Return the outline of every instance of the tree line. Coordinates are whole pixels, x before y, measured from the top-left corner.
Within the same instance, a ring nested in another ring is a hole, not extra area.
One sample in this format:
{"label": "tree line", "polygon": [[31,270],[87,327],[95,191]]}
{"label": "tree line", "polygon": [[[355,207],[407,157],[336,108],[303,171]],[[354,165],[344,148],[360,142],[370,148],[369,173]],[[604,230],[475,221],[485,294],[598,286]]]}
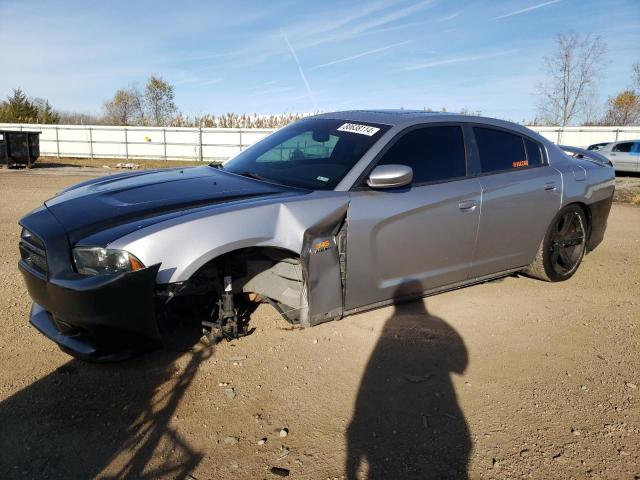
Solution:
{"label": "tree line", "polygon": [[[598,97],[598,87],[607,70],[606,46],[601,37],[571,32],[558,34],[555,39],[554,49],[544,60],[543,66],[545,77],[535,90],[538,100],[537,116],[532,121],[522,122],[531,125],[610,125],[623,126],[640,124],[640,61],[629,65],[629,84],[602,104]],[[299,113],[291,113],[267,115],[227,113],[219,115],[209,114],[188,116],[180,112],[175,102],[175,87],[158,75],[151,75],[142,88],[135,84],[118,89],[110,99],[104,102],[101,115],[55,110],[46,99],[29,97],[18,87],[4,101],[0,101],[0,122],[19,123],[103,124],[107,125],[242,128],[277,128],[304,117]],[[478,111],[465,110],[461,113],[478,115]]]}
{"label": "tree line", "polygon": [[180,112],[176,106],[174,86],[159,76],[151,75],[142,89],[136,84],[118,89],[110,99],[104,102],[101,115],[53,109],[47,100],[39,98],[29,98],[20,88],[14,89],[4,102],[0,100],[0,123],[27,123],[81,125],[153,126],[174,127],[239,128],[278,128],[304,117],[302,113],[291,113],[264,115],[252,114],[240,114],[229,112],[218,115],[210,114],[188,116]]}
{"label": "tree line", "polygon": [[60,122],[60,116],[58,112],[55,112],[47,100],[40,98],[28,98],[20,88],[13,90],[12,94],[8,96],[6,101],[0,101],[0,122],[5,123],[33,123],[56,124]]}

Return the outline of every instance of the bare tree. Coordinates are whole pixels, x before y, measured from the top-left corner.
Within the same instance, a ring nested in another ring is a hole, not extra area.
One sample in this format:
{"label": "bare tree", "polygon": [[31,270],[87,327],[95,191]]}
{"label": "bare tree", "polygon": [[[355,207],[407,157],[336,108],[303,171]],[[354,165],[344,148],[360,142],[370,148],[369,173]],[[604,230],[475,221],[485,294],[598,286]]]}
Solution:
{"label": "bare tree", "polygon": [[640,91],[640,62],[634,64],[633,69],[633,79],[636,89],[637,87]]}
{"label": "bare tree", "polygon": [[171,125],[179,127],[183,126],[190,127],[219,128],[279,128],[310,115],[299,113],[289,113],[264,115],[252,114],[238,114],[233,112],[229,112],[217,116],[212,114],[208,114],[191,117],[178,114],[173,118]]}
{"label": "bare tree", "polygon": [[539,112],[545,122],[566,126],[584,115],[589,109],[589,102],[595,98],[594,92],[603,64],[603,58],[606,48],[601,37],[572,32],[568,34],[558,34],[555,40],[556,51],[545,59],[547,80],[538,86],[538,92],[540,97]]}
{"label": "bare tree", "polygon": [[106,123],[110,123],[104,118],[91,113],[87,113],[74,111],[63,110],[58,112],[60,119],[60,124],[71,125],[96,125]]}
{"label": "bare tree", "polygon": [[170,124],[177,111],[175,103],[174,87],[160,77],[152,75],[149,79],[145,87],[145,100],[148,116],[153,125],[158,126],[166,126]]}
{"label": "bare tree", "polygon": [[126,88],[117,90],[113,98],[104,104],[105,119],[105,123],[116,125],[134,125],[142,123],[143,119],[143,107],[142,96],[136,86],[130,86]]}

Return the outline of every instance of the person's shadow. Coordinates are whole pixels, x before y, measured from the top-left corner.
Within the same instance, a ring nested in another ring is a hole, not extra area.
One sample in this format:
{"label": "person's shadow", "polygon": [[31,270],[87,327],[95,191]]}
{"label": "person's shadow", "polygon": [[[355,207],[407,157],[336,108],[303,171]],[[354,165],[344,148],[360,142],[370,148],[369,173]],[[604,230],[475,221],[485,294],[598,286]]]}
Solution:
{"label": "person's shadow", "polygon": [[[462,374],[468,363],[467,350],[460,335],[443,320],[428,313],[422,300],[397,305],[385,325],[380,338],[370,358],[359,389],[353,417],[347,432],[347,452],[346,479],[398,479],[417,478],[421,479],[442,478],[466,479],[472,444],[468,427],[458,402],[451,378],[451,373]],[[405,296],[404,292],[416,290],[414,283],[397,290],[394,298],[397,302]]]}
{"label": "person's shadow", "polygon": [[111,478],[126,479],[185,478],[201,461],[203,454],[192,447],[173,425],[177,407],[195,377],[201,363],[213,354],[213,347],[201,343],[196,345],[199,336],[199,332],[183,331],[163,350],[121,363],[109,364],[92,364],[72,359],[48,375],[32,383],[0,403],[0,479],[52,478],[68,479]]}

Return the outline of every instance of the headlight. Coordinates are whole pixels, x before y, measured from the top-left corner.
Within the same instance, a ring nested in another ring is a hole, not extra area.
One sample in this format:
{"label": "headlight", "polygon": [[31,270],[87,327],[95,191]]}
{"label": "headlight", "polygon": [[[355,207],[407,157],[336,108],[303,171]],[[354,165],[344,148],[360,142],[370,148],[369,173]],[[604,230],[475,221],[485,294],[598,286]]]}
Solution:
{"label": "headlight", "polygon": [[144,268],[144,264],[132,254],[122,250],[108,249],[97,247],[78,247],[73,249],[73,256],[77,272],[83,275],[93,275],[128,272],[138,270]]}

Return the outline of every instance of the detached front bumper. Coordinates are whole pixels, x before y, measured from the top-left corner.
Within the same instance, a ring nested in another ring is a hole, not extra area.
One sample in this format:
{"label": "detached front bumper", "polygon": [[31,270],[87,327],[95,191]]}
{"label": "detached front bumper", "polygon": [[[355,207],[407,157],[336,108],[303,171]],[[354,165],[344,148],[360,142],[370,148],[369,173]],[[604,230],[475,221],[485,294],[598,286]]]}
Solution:
{"label": "detached front bumper", "polygon": [[155,280],[160,264],[136,271],[122,274],[87,277],[70,272],[48,279],[22,260],[18,265],[24,277],[29,294],[34,302],[29,320],[39,331],[59,345],[61,349],[78,358],[97,361],[108,361],[127,357],[138,351],[152,348],[160,344],[160,335],[154,310],[155,294]]}

